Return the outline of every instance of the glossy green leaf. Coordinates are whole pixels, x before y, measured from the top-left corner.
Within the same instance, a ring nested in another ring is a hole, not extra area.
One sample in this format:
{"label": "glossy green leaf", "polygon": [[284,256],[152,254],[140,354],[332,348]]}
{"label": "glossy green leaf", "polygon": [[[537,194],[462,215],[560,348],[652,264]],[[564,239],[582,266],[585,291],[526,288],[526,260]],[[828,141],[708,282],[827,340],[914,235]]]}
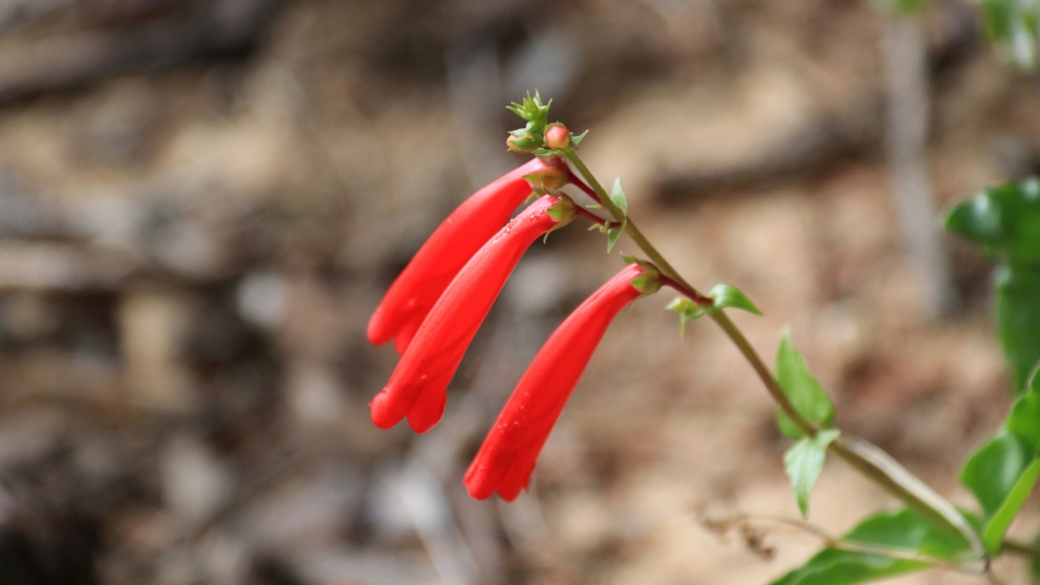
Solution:
{"label": "glossy green leaf", "polygon": [[[835,416],[834,406],[820,384],[811,374],[802,356],[792,345],[789,327],[783,334],[778,352],[776,372],[779,384],[796,410],[811,422],[825,428],[833,424]],[[787,436],[793,438],[801,438],[801,433],[792,421],[778,408],[777,417],[779,428]]]}
{"label": "glossy green leaf", "polygon": [[999,434],[988,442],[968,459],[961,473],[961,482],[973,493],[983,509],[984,516],[989,518],[997,511],[1033,458],[1023,447],[1014,435],[1002,430]]}
{"label": "glossy green leaf", "polygon": [[1018,183],[1011,183],[984,191],[972,200],[960,203],[947,215],[946,228],[980,245],[991,255],[1028,263],[1040,263],[1040,183],[1034,178]]}
{"label": "glossy green leaf", "polygon": [[995,274],[996,299],[995,304],[996,319],[1003,346],[1014,376],[1014,388],[1017,394],[1023,393],[1029,373],[1040,358],[1040,181],[1031,179],[1020,183],[1012,183],[986,190],[971,201],[959,204],[948,215],[946,223],[947,228],[982,246],[987,253],[1002,260]]}
{"label": "glossy green leaf", "polygon": [[726,308],[738,308],[760,316],[763,314],[744,293],[735,287],[725,284],[718,284],[707,295],[715,301],[712,309],[713,311]]}
{"label": "glossy green leaf", "polygon": [[1040,385],[1040,377],[1034,375],[1028,393],[1016,400],[1002,430],[969,458],[962,471],[961,481],[973,493],[983,509],[985,520],[983,532],[983,544],[991,554],[999,551],[1003,537],[1033,489],[1040,474]]}
{"label": "glossy green leaf", "polygon": [[833,429],[819,432],[814,438],[804,437],[799,440],[785,453],[783,458],[785,470],[791,481],[801,513],[805,518],[809,518],[809,499],[811,492],[823,469],[827,448],[839,435],[840,431]]}
{"label": "glossy green leaf", "polygon": [[1035,369],[1026,394],[1015,401],[1004,427],[1019,440],[1025,450],[1035,456],[1040,455],[1040,376]]}
{"label": "glossy green leaf", "polygon": [[1017,262],[1000,265],[995,273],[996,289],[996,314],[997,324],[1004,350],[1013,372],[1016,394],[1024,391],[1026,383],[1034,365],[1040,360],[1040,264],[1029,265]]}
{"label": "glossy green leaf", "polygon": [[[925,557],[948,561],[957,560],[960,555],[970,552],[970,547],[960,535],[938,529],[912,510],[904,509],[899,511],[877,514],[865,520],[843,538],[846,542],[888,549],[896,549]],[[888,556],[828,548],[815,555],[808,562],[775,581],[771,585],[851,585],[898,575],[929,568],[931,563],[921,560],[910,560],[893,558]]]}
{"label": "glossy green leaf", "polygon": [[992,554],[999,552],[1005,534],[1032,491],[1040,474],[1040,459],[1034,458],[1031,463],[1019,476],[1000,506],[992,516],[985,527],[982,535],[984,547]]}

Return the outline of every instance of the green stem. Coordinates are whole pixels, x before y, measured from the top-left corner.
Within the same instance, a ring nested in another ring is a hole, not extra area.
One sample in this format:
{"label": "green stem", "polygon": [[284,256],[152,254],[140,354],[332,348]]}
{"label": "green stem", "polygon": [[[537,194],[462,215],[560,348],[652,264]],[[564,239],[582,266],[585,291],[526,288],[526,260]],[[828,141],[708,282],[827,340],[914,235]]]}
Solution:
{"label": "green stem", "polygon": [[[828,448],[852,467],[929,520],[960,533],[980,556],[985,553],[977,534],[952,505],[881,450],[862,439],[840,436]],[[758,353],[739,329],[722,310],[708,312],[712,319],[733,343],[752,367],[771,396],[783,412],[804,435],[814,437],[819,430],[795,408]],[[645,236],[629,216],[625,231],[633,241],[668,279],[679,285],[679,290],[698,302],[705,297],[689,284]],[[625,220],[627,214],[614,204],[610,196],[573,149],[567,148],[561,152],[595,192],[604,208],[619,222]]]}
{"label": "green stem", "polygon": [[1011,540],[1004,540],[1002,544],[1001,551],[1031,558],[1035,561],[1040,561],[1040,551],[1037,547]]}
{"label": "green stem", "polygon": [[[742,333],[723,311],[710,312],[712,318],[737,347],[755,371],[781,409],[803,433],[811,437],[816,435],[817,429],[795,409],[761,358]],[[644,235],[629,216],[625,231],[634,242],[660,270],[662,274],[680,286],[686,294],[695,300],[704,298],[668,261]],[[605,209],[609,211],[616,221],[622,222],[627,215],[616,206],[602,185],[573,149],[569,148],[563,151],[564,155],[578,171],[597,195]]]}

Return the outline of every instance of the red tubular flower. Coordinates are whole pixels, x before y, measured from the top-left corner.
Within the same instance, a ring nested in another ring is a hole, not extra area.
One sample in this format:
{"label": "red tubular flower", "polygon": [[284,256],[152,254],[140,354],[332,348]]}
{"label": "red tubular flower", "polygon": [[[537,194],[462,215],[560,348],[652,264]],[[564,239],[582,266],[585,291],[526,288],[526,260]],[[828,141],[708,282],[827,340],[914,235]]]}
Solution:
{"label": "red tubular flower", "polygon": [[398,352],[402,355],[426,316],[456,275],[473,255],[503,226],[520,203],[533,192],[524,176],[545,171],[554,167],[538,159],[534,159],[473,194],[438,227],[391,286],[369,321],[367,334],[371,344],[380,345],[392,339]]}
{"label": "red tubular flower", "polygon": [[656,290],[656,280],[652,279],[646,284],[632,282],[647,272],[636,264],[630,264],[606,283],[577,308],[553,333],[531,363],[485,440],[465,476],[464,483],[472,497],[483,500],[496,492],[506,501],[513,501],[528,484],[537,459],[554,425],[609,324],[620,310],[643,293]]}
{"label": "red tubular flower", "polygon": [[515,266],[530,244],[540,236],[569,222],[574,216],[573,204],[546,195],[531,205],[504,227],[477,252],[455,277],[423,321],[386,386],[370,403],[372,420],[379,428],[390,428],[406,416],[411,427],[422,434],[441,418],[446,400],[446,389],[468,346]]}

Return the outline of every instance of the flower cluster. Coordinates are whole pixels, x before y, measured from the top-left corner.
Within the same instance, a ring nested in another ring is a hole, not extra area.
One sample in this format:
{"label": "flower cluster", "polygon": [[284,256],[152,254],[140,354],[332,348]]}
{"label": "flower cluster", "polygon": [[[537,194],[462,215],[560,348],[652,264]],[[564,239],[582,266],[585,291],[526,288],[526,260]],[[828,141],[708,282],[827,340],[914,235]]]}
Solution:
{"label": "flower cluster", "polygon": [[[424,433],[439,421],[446,405],[446,389],[475,334],[525,250],[540,237],[569,223],[579,213],[592,216],[556,190],[568,182],[579,182],[558,158],[544,157],[528,163],[474,194],[440,225],[393,284],[369,321],[368,334],[371,343],[380,344],[392,340],[402,356],[386,387],[371,401],[371,418],[378,428],[389,428],[406,418],[413,431]],[[571,393],[612,319],[623,307],[643,294],[655,292],[660,285],[657,271],[648,263],[632,263],[601,287],[561,324],[530,365],[469,469],[464,482],[473,498],[484,499],[496,492],[504,499],[511,502],[528,484],[536,459]],[[506,224],[508,216],[531,192],[546,193]],[[553,143],[563,139],[550,133]]]}

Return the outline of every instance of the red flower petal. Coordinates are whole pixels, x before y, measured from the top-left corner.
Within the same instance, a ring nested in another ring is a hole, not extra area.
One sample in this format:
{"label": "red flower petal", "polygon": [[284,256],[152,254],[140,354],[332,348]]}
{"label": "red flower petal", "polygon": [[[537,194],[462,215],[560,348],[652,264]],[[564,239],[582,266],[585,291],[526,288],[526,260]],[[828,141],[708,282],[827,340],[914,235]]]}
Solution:
{"label": "red flower petal", "polygon": [[644,272],[637,264],[630,264],[606,283],[577,308],[553,333],[531,363],[488,435],[467,472],[464,481],[471,496],[477,499],[485,499],[496,492],[506,501],[513,501],[528,484],[537,459],[553,427],[603,335],[617,313],[641,294],[630,282]]}
{"label": "red flower petal", "polygon": [[385,388],[371,402],[372,421],[380,428],[390,428],[406,416],[411,427],[420,434],[432,427],[441,418],[446,400],[445,391],[468,346],[518,261],[532,242],[560,224],[547,213],[558,200],[544,195],[503,228],[470,259],[443,293],[420,326]]}
{"label": "red flower petal", "polygon": [[369,321],[367,333],[371,344],[381,345],[394,338],[398,353],[403,353],[425,317],[455,276],[472,256],[505,224],[515,209],[533,191],[523,176],[549,168],[544,162],[534,159],[478,191],[457,208],[432,234],[391,286]]}

